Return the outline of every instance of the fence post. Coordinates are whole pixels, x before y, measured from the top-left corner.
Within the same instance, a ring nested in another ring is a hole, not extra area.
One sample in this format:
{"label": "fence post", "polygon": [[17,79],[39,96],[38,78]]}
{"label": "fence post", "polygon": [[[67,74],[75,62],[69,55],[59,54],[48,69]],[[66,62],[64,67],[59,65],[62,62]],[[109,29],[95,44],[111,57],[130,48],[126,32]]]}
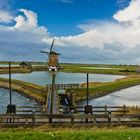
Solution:
{"label": "fence post", "polygon": [[123,105],[123,112],[125,115],[126,111],[126,105]]}
{"label": "fence post", "polygon": [[108,111],[108,123],[111,123],[111,111]]}
{"label": "fence post", "polygon": [[107,114],[107,105],[105,105],[105,114]]}

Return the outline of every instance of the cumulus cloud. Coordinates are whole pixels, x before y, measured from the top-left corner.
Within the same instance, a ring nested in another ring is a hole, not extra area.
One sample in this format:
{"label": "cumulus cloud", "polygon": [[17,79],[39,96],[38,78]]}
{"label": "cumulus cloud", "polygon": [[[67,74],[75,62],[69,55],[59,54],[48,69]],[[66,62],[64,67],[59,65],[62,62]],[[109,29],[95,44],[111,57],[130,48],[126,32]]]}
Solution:
{"label": "cumulus cloud", "polygon": [[7,11],[1,10],[0,11],[0,23],[8,23],[12,21],[14,17]]}
{"label": "cumulus cloud", "polygon": [[[86,55],[88,55],[89,60],[90,62],[90,60],[94,62],[98,60],[103,62],[118,63],[139,63],[140,59],[138,54],[140,53],[140,39],[139,41],[140,33],[140,0],[132,0],[126,8],[120,10],[113,15],[114,21],[90,21],[84,24],[81,24],[77,26],[84,32],[82,34],[71,36],[58,37],[57,40],[57,44],[61,46],[74,46],[73,49],[74,51],[77,46],[80,50],[82,50],[78,47],[85,48],[85,50],[90,50]],[[84,58],[88,61],[86,58],[85,54],[81,53],[81,57],[85,56]],[[46,41],[47,42],[48,41],[44,39],[44,41]],[[97,58],[101,58],[101,60],[99,59]],[[96,57],[92,56],[95,55]]]}
{"label": "cumulus cloud", "polygon": [[64,45],[66,46],[70,44],[74,44],[77,46],[84,46],[93,48],[95,47],[99,48],[103,48],[105,42],[106,43],[110,44],[108,43],[118,42],[124,46],[129,47],[134,47],[139,44],[140,44],[139,35],[140,37],[140,0],[136,0],[130,2],[128,7],[124,9],[119,11],[113,15],[113,17],[115,21],[114,22],[110,21],[91,21],[85,24],[82,24],[78,26],[81,30],[82,28],[83,33],[78,35],[65,37],[60,37],[59,44]]}
{"label": "cumulus cloud", "polygon": [[0,23],[8,23],[12,21],[13,19],[13,17],[10,12],[10,1],[8,0],[0,0]]}
{"label": "cumulus cloud", "polygon": [[140,20],[140,0],[133,0],[128,4],[130,5],[126,8],[122,10],[121,10],[118,12],[113,16],[114,18],[115,19],[120,22],[133,22],[137,20]]}
{"label": "cumulus cloud", "polygon": [[[99,21],[91,20],[77,26],[79,27],[83,33],[77,35],[65,36],[55,36],[56,40],[55,42],[54,49],[62,54],[60,59],[64,62],[69,62],[102,63],[126,63],[139,64],[140,58],[139,59],[140,47],[140,39],[139,41],[140,33],[140,0],[134,0],[136,1],[131,1],[127,7],[120,10],[113,15],[114,21]],[[32,11],[24,9],[20,9],[19,13],[13,20],[15,21],[15,25],[9,27],[5,26],[0,26],[0,41],[1,45],[0,47],[1,51],[0,56],[7,56],[2,59],[13,57],[13,59],[22,60],[26,59],[27,60],[46,60],[46,58],[42,56],[43,55],[38,52],[43,49],[48,48],[52,41],[52,39],[49,34],[47,28],[38,25],[38,20],[37,14]]]}
{"label": "cumulus cloud", "polygon": [[45,49],[47,45],[45,43],[44,44],[42,40],[45,36],[47,38],[49,34],[46,28],[42,26],[38,26],[36,13],[33,12],[29,10],[24,9],[20,9],[22,10],[19,10],[19,15],[12,20],[15,21],[15,25],[11,26],[7,26],[1,25],[0,28],[0,47],[1,53],[0,51],[0,56],[4,56],[0,59],[3,60],[36,60],[40,58],[44,59],[42,55],[41,57],[40,50]]}
{"label": "cumulus cloud", "polygon": [[13,27],[20,29],[27,30],[32,28],[36,28],[37,26],[37,14],[29,10],[24,9],[20,9],[20,12],[23,12],[25,14],[26,18],[21,15],[20,15],[16,17],[15,16],[16,25]]}

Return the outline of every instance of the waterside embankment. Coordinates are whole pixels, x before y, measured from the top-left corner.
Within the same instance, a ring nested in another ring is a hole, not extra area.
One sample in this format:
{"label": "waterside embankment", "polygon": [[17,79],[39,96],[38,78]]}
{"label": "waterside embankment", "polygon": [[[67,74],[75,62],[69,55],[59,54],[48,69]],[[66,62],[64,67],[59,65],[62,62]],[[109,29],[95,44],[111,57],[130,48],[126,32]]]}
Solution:
{"label": "waterside embankment", "polygon": [[[20,94],[24,95],[24,96],[34,100],[38,102],[37,103],[41,104],[41,105],[45,104],[46,94],[47,96],[47,90],[46,88],[39,85],[37,85],[32,83],[16,80],[12,80],[11,88],[13,91],[17,91]],[[0,78],[0,88],[4,88],[8,89],[9,87],[9,80],[5,78]]]}

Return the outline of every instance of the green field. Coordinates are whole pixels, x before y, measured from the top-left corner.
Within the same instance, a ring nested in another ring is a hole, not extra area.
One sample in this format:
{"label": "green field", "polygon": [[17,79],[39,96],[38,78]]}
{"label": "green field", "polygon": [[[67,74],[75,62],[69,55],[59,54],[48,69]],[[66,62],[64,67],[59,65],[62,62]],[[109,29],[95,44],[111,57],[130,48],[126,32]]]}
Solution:
{"label": "green field", "polygon": [[109,65],[105,64],[107,65],[103,64],[61,64],[62,68],[61,72],[62,71],[67,72],[72,72],[76,73],[74,72],[85,73],[89,73],[104,74],[112,74],[127,75],[136,74],[136,70],[138,66],[134,65]]}
{"label": "green field", "polygon": [[61,128],[52,130],[48,130],[44,128],[43,130],[27,129],[15,129],[5,130],[0,132],[0,140],[140,140],[140,130],[133,129],[115,128],[110,129],[106,128],[102,129],[96,128],[98,129],[93,128],[92,130],[91,127],[88,131],[88,129],[74,129],[70,128],[64,129]]}
{"label": "green field", "polygon": [[[136,74],[136,70],[138,66],[139,65],[119,65],[103,64],[69,64],[61,63],[60,66],[61,66],[61,70],[59,71],[65,72],[82,73],[88,73],[105,74],[112,74],[127,75]],[[47,66],[46,68],[47,64],[44,62],[30,62],[32,65],[32,69],[30,70],[25,69],[21,69],[18,67],[13,68],[13,73],[22,73],[36,71],[47,71]],[[0,68],[0,73],[8,73],[8,68]],[[7,64],[8,66],[8,62],[0,62],[0,65]],[[12,64],[16,64],[18,65],[22,62],[12,62]]]}

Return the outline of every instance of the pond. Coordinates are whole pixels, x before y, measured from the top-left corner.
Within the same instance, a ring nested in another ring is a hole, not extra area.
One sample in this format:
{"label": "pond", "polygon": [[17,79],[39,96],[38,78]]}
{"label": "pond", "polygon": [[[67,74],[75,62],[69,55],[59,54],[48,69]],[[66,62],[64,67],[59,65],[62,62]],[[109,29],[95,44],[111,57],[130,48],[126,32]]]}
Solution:
{"label": "pond", "polygon": [[[41,85],[45,86],[47,84],[51,84],[52,74],[51,72],[46,72],[42,71],[44,72],[36,72],[21,74],[12,74],[12,79],[22,80],[23,81],[30,82]],[[86,74],[84,73],[70,73],[60,72],[56,72],[56,83],[58,84],[62,84],[79,83],[85,83],[86,81]],[[118,75],[113,75],[97,74],[89,74],[89,81],[92,82],[108,82],[116,80],[116,79],[125,77],[126,76]],[[8,75],[6,74],[1,74],[0,77],[8,78]]]}
{"label": "pond", "polygon": [[[102,106],[106,105],[111,106],[120,106],[124,105],[131,106],[140,105],[140,85],[132,87],[129,88],[114,92],[110,94],[99,98],[93,99],[92,98],[89,102],[90,105],[97,106]],[[86,105],[86,101],[83,101],[78,104],[83,106]]]}
{"label": "pond", "polygon": [[[0,67],[9,67],[9,65],[7,64],[0,64]],[[11,64],[11,67],[16,67],[20,65],[15,64]]]}
{"label": "pond", "polygon": [[[17,106],[38,106],[38,104],[34,101],[19,94],[19,93],[12,91],[12,104],[13,104]],[[7,89],[0,88],[0,114],[5,113],[6,113],[7,106],[9,103],[9,90]]]}

